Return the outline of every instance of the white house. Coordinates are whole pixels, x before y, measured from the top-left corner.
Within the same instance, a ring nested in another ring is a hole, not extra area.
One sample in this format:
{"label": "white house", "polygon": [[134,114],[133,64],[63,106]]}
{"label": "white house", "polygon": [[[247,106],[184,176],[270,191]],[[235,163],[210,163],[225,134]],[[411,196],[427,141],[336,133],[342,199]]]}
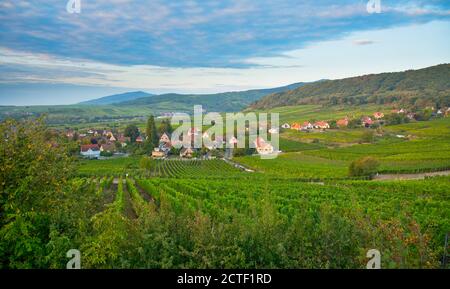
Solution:
{"label": "white house", "polygon": [[274,149],[272,145],[268,143],[265,142],[261,137],[257,137],[255,141],[255,145],[257,152],[261,155],[269,155],[273,153],[274,151]]}
{"label": "white house", "polygon": [[89,145],[82,145],[81,148],[80,154],[85,157],[88,158],[99,158],[100,156],[100,147],[96,144],[93,144]]}

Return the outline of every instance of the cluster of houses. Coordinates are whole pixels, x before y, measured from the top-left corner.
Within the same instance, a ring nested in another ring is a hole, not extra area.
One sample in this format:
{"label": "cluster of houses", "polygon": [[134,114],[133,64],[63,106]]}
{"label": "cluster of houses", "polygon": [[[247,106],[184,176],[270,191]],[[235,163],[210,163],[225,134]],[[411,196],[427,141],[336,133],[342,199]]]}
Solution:
{"label": "cluster of houses", "polygon": [[[76,136],[83,144],[83,139],[89,142],[96,141],[96,144],[85,144],[81,145],[80,153],[83,157],[90,158],[99,158],[102,152],[113,153],[117,153],[118,147],[125,148],[131,141],[130,137],[126,137],[122,134],[118,134],[114,135],[113,131],[105,130],[94,130],[90,129],[84,133],[78,133],[72,130],[66,131],[66,137],[73,140]],[[136,140],[137,143],[141,143],[145,140],[139,136]]]}
{"label": "cluster of houses", "polygon": [[301,124],[297,123],[292,123],[290,126],[287,122],[281,126],[284,129],[290,129],[302,131],[310,131],[314,129],[318,129],[322,130],[329,129],[330,127],[329,123],[325,121],[319,121],[312,123],[308,121],[306,121]]}
{"label": "cluster of houses", "polygon": [[[330,124],[325,121],[317,121],[313,123],[308,121],[301,123],[291,123],[293,124],[286,123],[281,126],[281,128],[286,129],[291,129],[300,131],[309,132],[313,130],[318,130],[322,131],[330,128]],[[380,112],[376,112],[371,116],[363,116],[361,119],[361,125],[366,128],[370,127],[374,124],[378,123],[382,123],[384,117],[385,117],[384,113]],[[400,109],[395,109],[390,112],[393,114],[402,114],[406,116],[409,120],[416,120],[417,114],[413,112],[408,111],[403,108]],[[434,108],[430,108],[432,111],[432,116],[441,117],[450,115],[450,108],[444,109],[438,109],[437,112]],[[344,128],[348,126],[351,120],[347,117],[345,117],[336,121],[336,126],[339,128]]]}
{"label": "cluster of houses", "polygon": [[[209,135],[207,132],[201,133],[201,131],[195,128],[191,128],[187,133],[190,144],[186,145],[181,143],[181,149],[179,152],[179,158],[192,158],[199,149],[193,148],[193,144],[196,138],[203,138],[203,143],[208,150],[212,151],[225,148],[226,142],[224,138],[220,136],[216,136],[214,140],[211,140]],[[168,157],[173,150],[171,149],[177,144],[178,140],[172,141],[168,133],[164,133],[161,137],[159,141],[159,145],[155,147],[151,154],[153,158],[158,159],[162,159]],[[262,137],[257,137],[254,142],[256,150],[259,154],[263,155],[272,154],[274,150],[273,146],[269,143],[265,141]],[[233,146],[237,144],[238,142],[237,138],[233,136],[228,140],[229,144]],[[276,129],[271,129],[272,133],[276,133],[279,131]],[[211,156],[207,156],[208,158]]]}
{"label": "cluster of houses", "polygon": [[[281,128],[286,129],[290,129],[307,132],[314,130],[319,130],[324,131],[322,130],[330,129],[330,124],[325,121],[317,121],[313,123],[306,121],[301,124],[299,123],[294,123],[290,124],[286,123],[281,126]],[[367,116],[361,117],[361,124],[365,127],[369,127],[377,121],[379,121],[384,118],[384,113],[380,112],[374,112],[373,117]],[[336,126],[340,128],[344,128],[348,126],[350,121],[348,117],[343,118],[336,121]]]}

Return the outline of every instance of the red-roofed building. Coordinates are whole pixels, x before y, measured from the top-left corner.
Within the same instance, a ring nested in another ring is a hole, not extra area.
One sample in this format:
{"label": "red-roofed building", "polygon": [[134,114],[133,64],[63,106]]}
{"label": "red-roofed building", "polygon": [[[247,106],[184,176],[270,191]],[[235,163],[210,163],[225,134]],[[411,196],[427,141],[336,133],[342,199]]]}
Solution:
{"label": "red-roofed building", "polygon": [[99,148],[98,144],[90,144],[88,145],[82,145],[81,148],[80,154],[85,157],[90,158],[99,158],[100,156],[100,146]]}
{"label": "red-roofed building", "polygon": [[314,126],[309,122],[307,121],[303,123],[301,127],[302,130],[310,130],[314,128]]}
{"label": "red-roofed building", "polygon": [[268,143],[266,143],[264,139],[260,137],[257,137],[255,141],[255,144],[257,152],[261,155],[265,155],[272,154],[274,151],[274,149],[272,145]]}
{"label": "red-roofed building", "polygon": [[298,130],[302,129],[301,128],[301,125],[297,123],[293,123],[291,126],[291,129]]}
{"label": "red-roofed building", "polygon": [[374,116],[374,118],[378,119],[382,119],[384,116],[385,115],[381,112],[375,112],[373,116]]}
{"label": "red-roofed building", "polygon": [[330,125],[326,122],[322,121],[318,121],[316,122],[315,122],[313,126],[315,127],[313,128],[322,129],[329,129],[330,127]]}
{"label": "red-roofed building", "polygon": [[374,123],[372,119],[371,118],[366,116],[367,117],[363,117],[361,121],[362,123],[365,127],[369,127]]}
{"label": "red-roofed building", "polygon": [[345,119],[341,119],[336,122],[336,125],[339,127],[347,127],[349,123],[349,122],[348,118],[343,118]]}

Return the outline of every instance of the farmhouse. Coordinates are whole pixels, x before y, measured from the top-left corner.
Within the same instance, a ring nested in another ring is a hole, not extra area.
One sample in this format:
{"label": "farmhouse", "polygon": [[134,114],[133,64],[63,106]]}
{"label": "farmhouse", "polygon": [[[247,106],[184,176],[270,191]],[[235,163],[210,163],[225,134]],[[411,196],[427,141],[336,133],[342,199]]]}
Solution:
{"label": "farmhouse", "polygon": [[167,155],[165,153],[159,150],[159,148],[155,148],[152,152],[152,158],[157,159],[163,158]]}
{"label": "farmhouse", "polygon": [[301,130],[310,130],[314,128],[314,127],[311,123],[307,121],[308,122],[304,122],[301,127]]}
{"label": "farmhouse", "polygon": [[363,125],[364,126],[368,128],[369,127],[374,123],[372,119],[370,117],[366,116],[367,117],[363,117],[361,121]]}
{"label": "farmhouse", "polygon": [[183,158],[192,158],[194,153],[193,149],[189,147],[187,148],[185,148],[181,149],[180,153],[180,157]]}
{"label": "farmhouse", "polygon": [[272,154],[274,151],[274,149],[272,145],[268,143],[265,142],[263,138],[259,137],[257,137],[255,141],[255,145],[257,152],[261,155],[265,155]]}
{"label": "farmhouse", "polygon": [[109,135],[108,134],[109,140],[110,142],[114,142],[117,141],[117,140],[112,133]]}
{"label": "farmhouse", "polygon": [[345,119],[341,119],[336,122],[336,125],[339,127],[347,127],[349,123],[349,122],[348,118],[343,118]]}
{"label": "farmhouse", "polygon": [[376,112],[373,114],[374,118],[378,119],[378,120],[383,118],[384,116],[385,115],[381,112]]}
{"label": "farmhouse", "polygon": [[159,142],[162,143],[170,143],[171,140],[170,139],[169,135],[167,133],[163,133],[163,134],[160,138]]}
{"label": "farmhouse", "polygon": [[102,144],[100,147],[100,151],[103,152],[109,152],[111,153],[116,151],[116,145],[112,143],[108,143],[106,144]]}
{"label": "farmhouse", "polygon": [[116,147],[115,144],[111,143],[107,143],[109,144],[102,144],[100,147],[100,151],[103,152],[111,152],[111,153],[116,151]]}
{"label": "farmhouse", "polygon": [[301,129],[301,125],[297,123],[293,123],[291,126],[291,129],[296,130],[300,130]]}
{"label": "farmhouse", "polygon": [[128,143],[132,140],[128,137],[124,137],[122,134],[121,136],[119,136],[118,140],[120,143],[122,147],[123,148],[127,146],[127,142]]}
{"label": "farmhouse", "polygon": [[326,122],[322,121],[318,121],[316,122],[315,122],[313,126],[315,127],[313,128],[320,129],[329,129],[330,127],[330,125]]}
{"label": "farmhouse", "polygon": [[98,145],[99,144],[91,144],[89,145],[82,145],[81,148],[80,154],[85,157],[88,158],[99,158],[100,156],[100,149]]}

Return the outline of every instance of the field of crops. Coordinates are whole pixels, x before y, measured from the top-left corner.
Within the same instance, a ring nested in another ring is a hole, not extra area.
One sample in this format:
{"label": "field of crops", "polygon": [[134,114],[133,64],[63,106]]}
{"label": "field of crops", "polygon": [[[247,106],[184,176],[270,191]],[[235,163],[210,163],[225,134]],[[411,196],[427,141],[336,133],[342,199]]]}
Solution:
{"label": "field of crops", "polygon": [[450,178],[442,177],[422,181],[390,182],[343,181],[326,183],[322,185],[256,178],[251,181],[242,178],[234,181],[215,179],[167,178],[116,178],[83,178],[74,180],[85,203],[86,226],[85,233],[81,239],[72,240],[84,253],[83,265],[87,268],[316,268],[364,268],[366,262],[365,253],[368,249],[376,248],[382,252],[382,268],[438,268],[445,234],[450,228],[450,195]]}
{"label": "field of crops", "polygon": [[[367,261],[365,255],[368,250],[374,248],[381,251],[382,268],[438,268],[443,252],[444,237],[450,230],[450,177],[436,177],[423,180],[395,181],[372,181],[348,178],[350,162],[371,155],[380,161],[379,173],[417,173],[450,169],[449,121],[447,119],[385,127],[386,136],[377,138],[370,144],[357,144],[367,129],[338,130],[319,133],[282,132],[280,146],[283,151],[276,159],[263,160],[258,156],[235,157],[231,161],[215,160],[182,160],[174,158],[165,160],[151,160],[147,157],[139,157],[81,162],[77,179],[73,180],[82,207],[85,220],[82,224],[84,235],[71,238],[70,247],[79,247],[84,253],[84,267],[89,268],[364,268]],[[315,107],[304,107],[304,113],[313,113]],[[397,138],[395,134],[410,135],[410,138]],[[248,171],[238,168],[236,163],[252,170]]]}

